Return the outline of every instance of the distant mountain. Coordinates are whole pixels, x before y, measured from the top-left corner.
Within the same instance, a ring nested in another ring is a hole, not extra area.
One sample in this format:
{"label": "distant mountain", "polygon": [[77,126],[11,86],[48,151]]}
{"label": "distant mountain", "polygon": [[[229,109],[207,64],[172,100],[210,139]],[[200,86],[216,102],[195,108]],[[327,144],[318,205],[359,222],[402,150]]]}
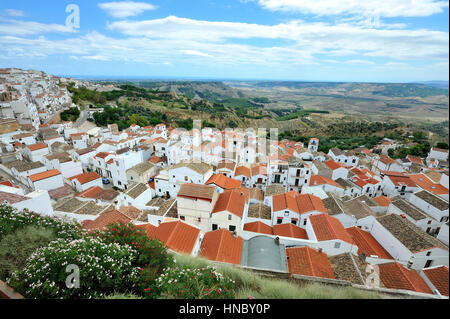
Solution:
{"label": "distant mountain", "polygon": [[449,81],[427,81],[423,82],[418,82],[419,84],[423,84],[429,86],[437,88],[446,89],[448,90],[449,88]]}

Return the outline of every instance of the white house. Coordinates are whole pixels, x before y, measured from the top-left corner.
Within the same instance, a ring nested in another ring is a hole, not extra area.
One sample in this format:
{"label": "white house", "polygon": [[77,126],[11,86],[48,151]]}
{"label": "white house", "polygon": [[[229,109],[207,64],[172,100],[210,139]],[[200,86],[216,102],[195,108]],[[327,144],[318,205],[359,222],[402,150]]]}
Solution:
{"label": "white house", "polygon": [[79,175],[71,177],[69,180],[70,180],[72,185],[70,185],[78,191],[78,192],[82,192],[94,186],[102,187],[103,186],[102,182],[102,178],[96,172],[92,172],[90,173],[83,173]]}
{"label": "white house", "polygon": [[52,170],[32,175],[28,177],[28,184],[35,190],[52,190],[64,186],[64,182],[62,174],[58,170],[54,169]]}
{"label": "white house", "polygon": [[49,150],[47,145],[44,143],[37,143],[39,144],[29,145],[24,149],[24,156],[28,158],[30,161],[35,162],[42,162],[42,159],[44,156],[49,154]]}

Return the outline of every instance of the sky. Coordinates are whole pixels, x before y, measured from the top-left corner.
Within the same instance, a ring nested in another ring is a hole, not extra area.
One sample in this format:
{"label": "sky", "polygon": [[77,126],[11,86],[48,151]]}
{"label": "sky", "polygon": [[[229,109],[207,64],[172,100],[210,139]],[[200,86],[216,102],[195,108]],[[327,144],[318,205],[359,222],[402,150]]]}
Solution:
{"label": "sky", "polygon": [[449,81],[449,2],[440,0],[189,0],[114,1],[102,0],[39,0],[1,0],[0,5],[0,67],[13,67],[42,70],[48,73],[63,76],[209,79],[383,82]]}

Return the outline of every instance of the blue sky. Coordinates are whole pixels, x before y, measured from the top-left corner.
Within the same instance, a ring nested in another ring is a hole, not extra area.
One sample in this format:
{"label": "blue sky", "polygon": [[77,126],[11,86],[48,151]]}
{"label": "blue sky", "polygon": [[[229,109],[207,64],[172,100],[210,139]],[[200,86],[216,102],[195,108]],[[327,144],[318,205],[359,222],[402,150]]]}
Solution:
{"label": "blue sky", "polygon": [[[54,1],[2,0],[0,4],[0,67],[14,67],[38,69],[52,74],[89,76],[240,79],[260,79],[324,81],[408,82],[434,80],[448,80],[449,16],[449,1],[437,0],[231,0],[227,1],[211,0],[98,1],[88,0]],[[66,8],[70,3],[79,7],[80,25],[66,24]]]}

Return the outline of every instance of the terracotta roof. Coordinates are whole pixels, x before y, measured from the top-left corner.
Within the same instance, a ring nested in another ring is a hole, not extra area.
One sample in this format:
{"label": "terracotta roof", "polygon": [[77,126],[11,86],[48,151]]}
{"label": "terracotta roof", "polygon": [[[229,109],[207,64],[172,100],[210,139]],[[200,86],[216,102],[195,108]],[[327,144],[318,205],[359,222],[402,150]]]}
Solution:
{"label": "terracotta roof", "polygon": [[393,175],[388,175],[388,178],[392,181],[395,186],[401,186],[405,185],[409,187],[417,187],[416,183],[408,176],[400,175],[395,176]]}
{"label": "terracotta roof", "polygon": [[385,164],[388,165],[394,163],[396,163],[396,161],[388,156],[384,155],[380,155],[380,157],[379,161],[380,161]]}
{"label": "terracotta roof", "polygon": [[173,222],[167,222],[160,225],[153,231],[148,235],[151,239],[155,238],[159,240],[166,246],[170,249],[177,252],[182,253],[191,254],[197,242],[200,232],[200,230],[181,221],[175,221]]}
{"label": "terracotta roof", "polygon": [[55,169],[53,170],[52,170],[36,174],[29,176],[32,182],[40,181],[41,180],[59,175],[61,175],[60,171]]}
{"label": "terracotta roof", "polygon": [[330,262],[327,255],[323,252],[319,252],[309,247],[296,247],[292,248],[286,248],[286,252],[289,272],[293,274],[316,277],[325,278],[335,279],[334,273]]}
{"label": "terracotta roof", "polygon": [[346,228],[347,232],[351,237],[359,249],[357,254],[364,254],[369,257],[375,255],[382,259],[393,259],[391,255],[382,247],[370,233],[363,230],[357,227]]}
{"label": "terracotta roof", "polygon": [[320,214],[308,217],[311,223],[316,237],[318,241],[325,241],[338,239],[344,241],[348,243],[353,244],[353,240],[348,234],[342,224],[338,219],[327,214]]}
{"label": "terracotta roof", "polygon": [[261,175],[267,176],[267,167],[265,165],[261,164],[253,164],[251,168],[251,172],[252,176]]}
{"label": "terracotta roof", "polygon": [[144,224],[140,225],[137,225],[136,228],[144,230],[148,237],[149,236],[157,229],[157,227],[151,224]]}
{"label": "terracotta roof", "polygon": [[[98,153],[93,157],[97,158],[101,158],[105,159],[108,156],[112,154],[105,152],[101,152],[99,153]],[[95,149],[95,144],[94,147]]]}
{"label": "terracotta roof", "polygon": [[327,213],[327,211],[321,199],[315,195],[307,194],[300,194],[292,191],[287,193],[273,196],[273,211],[276,212],[287,209],[289,209],[300,214],[316,211],[320,212]]}
{"label": "terracotta roof", "polygon": [[37,143],[39,144],[30,145],[26,147],[32,151],[34,151],[42,149],[47,148],[47,145],[44,143]]}
{"label": "terracotta roof", "polygon": [[390,205],[391,201],[391,199],[385,196],[381,195],[374,198],[372,199],[376,202],[381,206],[386,207],[388,207]]}
{"label": "terracotta roof", "polygon": [[423,189],[427,190],[428,191],[437,195],[441,195],[448,194],[449,190],[442,185],[438,183],[435,183],[425,175],[423,174],[411,174],[413,175],[409,175],[409,178],[416,184]]}
{"label": "terracotta roof", "polygon": [[318,175],[312,175],[311,177],[309,186],[315,186],[327,184],[334,186],[338,188],[342,188],[343,190],[343,187],[335,182],[334,180]]}
{"label": "terracotta roof", "polygon": [[251,177],[251,172],[249,168],[244,166],[239,166],[238,168],[237,166],[234,176],[241,176],[241,175],[245,176],[249,178]]}
{"label": "terracotta roof", "polygon": [[422,270],[426,276],[439,292],[441,295],[449,297],[449,268],[445,266],[439,266],[441,267],[427,268]]}
{"label": "terracotta roof", "polygon": [[380,279],[387,288],[409,290],[423,293],[427,293],[432,294],[432,292],[425,282],[415,270],[409,270],[404,267],[398,263],[391,263],[387,264],[380,264],[378,265],[380,272]]}
{"label": "terracotta roof", "polygon": [[325,161],[324,164],[329,168],[332,170],[335,170],[341,168],[345,168],[345,165],[341,163],[338,163],[332,160],[328,160],[330,161]]}
{"label": "terracotta roof", "polygon": [[201,199],[205,200],[212,201],[214,194],[216,191],[216,187],[207,185],[195,184],[188,183],[186,184],[182,184],[179,191],[177,196],[180,197],[190,198],[197,199]]}
{"label": "terracotta roof", "polygon": [[81,174],[70,178],[70,180],[78,180],[81,185],[83,185],[87,183],[101,178],[99,174],[95,172],[92,172],[88,173],[83,173]]}
{"label": "terracotta roof", "polygon": [[106,190],[101,187],[97,186],[93,186],[75,196],[85,198],[90,198],[104,200],[112,200],[118,196],[119,192],[112,190]]}
{"label": "terracotta roof", "polygon": [[204,236],[201,247],[200,252],[200,256],[204,257],[210,260],[221,262],[236,264],[240,264],[241,260],[243,241],[242,237],[237,237],[232,236],[228,230],[224,229],[220,229],[215,231],[209,232]]}
{"label": "terracotta roof", "polygon": [[273,228],[270,226],[266,224],[259,221],[254,222],[248,223],[244,225],[244,230],[247,231],[265,234],[272,235],[273,235]]}
{"label": "terracotta roof", "polygon": [[285,223],[287,224],[283,224],[275,225],[273,227],[273,234],[277,236],[289,237],[293,238],[306,239],[307,241],[308,237],[306,232],[307,231],[303,229],[290,223]]}
{"label": "terracotta roof", "polygon": [[222,174],[216,174],[211,176],[209,180],[205,183],[207,185],[214,184],[222,188],[223,189],[228,189],[239,188],[242,186],[242,182],[234,179],[229,178],[226,176]]}
{"label": "terracotta roof", "polygon": [[212,212],[213,214],[225,211],[229,212],[241,218],[242,218],[245,205],[246,199],[243,193],[238,190],[225,190],[219,197]]}
{"label": "terracotta roof", "polygon": [[116,210],[112,210],[102,214],[97,218],[93,221],[86,225],[84,228],[90,230],[101,230],[105,229],[108,225],[113,224],[120,224],[118,223],[126,224],[130,222],[131,220],[126,216]]}

